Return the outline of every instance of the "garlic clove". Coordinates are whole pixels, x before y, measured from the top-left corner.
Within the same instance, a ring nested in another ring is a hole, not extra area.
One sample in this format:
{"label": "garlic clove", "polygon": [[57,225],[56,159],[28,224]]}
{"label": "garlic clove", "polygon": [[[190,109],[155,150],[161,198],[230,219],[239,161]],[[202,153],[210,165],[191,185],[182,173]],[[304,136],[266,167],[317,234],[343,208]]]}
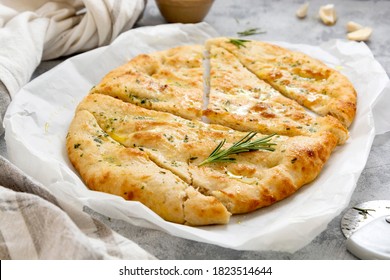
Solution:
{"label": "garlic clove", "polygon": [[329,5],[322,6],[320,7],[319,12],[319,16],[323,23],[327,25],[334,25],[337,20],[336,12],[335,8],[333,4],[327,4]]}
{"label": "garlic clove", "polygon": [[349,21],[346,26],[347,32],[352,32],[363,28],[363,26],[355,22],[351,21]]}
{"label": "garlic clove", "polygon": [[372,33],[373,29],[369,27],[364,27],[364,28],[351,32],[347,34],[347,38],[350,40],[357,41],[368,41]]}
{"label": "garlic clove", "polygon": [[309,6],[309,2],[307,2],[305,3],[298,8],[296,12],[296,16],[301,19],[305,18],[307,14]]}

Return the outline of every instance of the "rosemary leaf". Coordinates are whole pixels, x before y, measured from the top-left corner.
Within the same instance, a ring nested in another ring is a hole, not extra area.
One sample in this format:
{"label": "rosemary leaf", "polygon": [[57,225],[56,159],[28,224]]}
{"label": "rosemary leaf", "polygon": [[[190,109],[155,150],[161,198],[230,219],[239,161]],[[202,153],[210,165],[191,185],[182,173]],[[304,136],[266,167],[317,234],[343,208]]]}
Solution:
{"label": "rosemary leaf", "polygon": [[230,157],[230,155],[235,154],[247,152],[251,151],[262,150],[274,151],[275,150],[272,146],[277,145],[269,142],[275,134],[270,135],[253,141],[250,140],[258,133],[254,132],[250,132],[245,136],[237,142],[227,149],[222,149],[222,148],[226,142],[226,139],[222,140],[206,159],[198,165],[201,166],[209,163],[218,162],[233,162],[237,159]]}
{"label": "rosemary leaf", "polygon": [[241,32],[237,32],[238,35],[241,36],[249,36],[257,34],[262,34],[267,32],[265,31],[264,31],[258,28],[251,28]]}
{"label": "rosemary leaf", "polygon": [[359,211],[358,213],[364,217],[366,220],[367,216],[368,215],[372,215],[367,211],[374,211],[375,213],[375,209],[365,209],[356,207],[352,207],[352,209]]}
{"label": "rosemary leaf", "polygon": [[230,39],[228,42],[233,44],[239,48],[242,47],[246,47],[244,43],[249,42],[250,42],[250,40],[238,39]]}

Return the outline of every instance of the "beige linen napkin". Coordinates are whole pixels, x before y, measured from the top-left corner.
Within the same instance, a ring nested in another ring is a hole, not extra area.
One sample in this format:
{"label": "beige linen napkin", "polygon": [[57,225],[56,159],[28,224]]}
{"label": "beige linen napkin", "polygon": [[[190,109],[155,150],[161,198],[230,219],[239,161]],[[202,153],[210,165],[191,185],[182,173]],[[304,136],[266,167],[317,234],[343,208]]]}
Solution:
{"label": "beige linen napkin", "polygon": [[77,210],[64,200],[55,198],[46,188],[24,174],[5,159],[0,157],[0,259],[95,259],[154,259],[154,257],[145,251],[132,241],[116,233],[106,226],[83,212]]}

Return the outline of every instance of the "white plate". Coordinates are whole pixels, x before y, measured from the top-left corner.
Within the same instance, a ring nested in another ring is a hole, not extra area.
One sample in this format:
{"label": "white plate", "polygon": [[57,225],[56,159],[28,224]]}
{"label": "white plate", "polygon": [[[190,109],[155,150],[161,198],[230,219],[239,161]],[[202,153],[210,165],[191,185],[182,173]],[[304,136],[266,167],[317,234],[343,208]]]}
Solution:
{"label": "white plate", "polygon": [[[304,187],[292,196],[272,206],[247,215],[233,216],[229,225],[197,227],[190,227],[166,222],[140,203],[127,201],[115,196],[88,190],[69,162],[65,147],[65,138],[76,107],[89,90],[94,85],[110,70],[138,54],[165,49],[179,45],[202,43],[208,38],[218,36],[209,25],[202,23],[195,25],[187,25],[175,24],[135,29],[123,34],[110,46],[94,50],[71,58],[26,85],[16,96],[9,107],[4,120],[6,132],[5,137],[10,160],[28,174],[46,186],[58,198],[65,199],[80,209],[87,206],[105,215],[138,225],[162,230],[176,236],[236,249],[255,250],[278,250],[292,252],[302,247],[308,243],[325,228],[327,224],[347,206],[359,176],[365,165],[375,133],[372,110],[375,101],[380,96],[388,82],[388,77],[365,44],[341,41],[333,41],[319,47],[278,43],[289,48],[302,51],[324,61],[342,72],[350,78],[358,92],[358,109],[356,118],[350,130],[350,138],[345,145],[338,147],[318,178],[312,183]],[[389,118],[389,110],[379,110],[378,119]],[[380,128],[382,132],[390,130],[388,123]]]}

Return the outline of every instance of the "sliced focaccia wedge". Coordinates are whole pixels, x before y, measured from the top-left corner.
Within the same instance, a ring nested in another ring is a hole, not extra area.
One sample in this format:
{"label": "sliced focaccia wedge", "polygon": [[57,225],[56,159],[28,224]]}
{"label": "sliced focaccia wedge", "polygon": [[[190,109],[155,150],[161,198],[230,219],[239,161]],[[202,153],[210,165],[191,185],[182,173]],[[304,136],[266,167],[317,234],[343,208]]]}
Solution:
{"label": "sliced focaccia wedge", "polygon": [[211,46],[216,46],[221,47],[235,55],[239,59],[241,63],[258,77],[268,83],[278,91],[321,116],[330,115],[336,118],[340,121],[348,128],[352,122],[356,113],[356,92],[350,81],[343,75],[339,72],[327,66],[320,61],[300,52],[291,51],[273,44],[257,41],[223,38],[215,38],[207,41],[206,46],[209,50]]}
{"label": "sliced focaccia wedge", "polygon": [[111,138],[98,124],[93,114],[86,110],[81,109],[76,114],[70,126],[66,144],[70,160],[88,187],[93,190],[114,194],[129,200],[139,201],[166,220],[172,222],[193,225],[224,224],[229,221],[230,215],[225,206],[212,196],[205,196],[170,171],[155,164],[149,157],[147,153],[136,147],[126,147]]}
{"label": "sliced focaccia wedge", "polygon": [[215,45],[209,45],[210,65],[210,86],[208,107],[204,114],[209,119],[211,123],[220,124],[242,131],[254,131],[266,134],[276,133],[280,135],[296,136],[301,135],[312,135],[327,130],[335,134],[338,138],[339,145],[343,143],[348,139],[348,131],[338,120],[329,115],[322,117],[311,114],[295,101],[284,96],[267,83],[259,79],[245,67],[240,62],[234,55],[226,50]]}
{"label": "sliced focaccia wedge", "polygon": [[[205,196],[215,198],[223,204],[231,214],[246,213],[265,206],[270,205],[287,197],[296,192],[299,188],[315,179],[337,144],[337,138],[332,133],[325,131],[315,136],[298,136],[294,137],[280,136],[272,136],[272,142],[274,151],[260,150],[231,155],[228,162],[211,162],[207,164],[201,164],[220,143],[224,143],[222,149],[227,148],[245,137],[247,133],[234,130],[224,126],[208,124],[196,120],[190,121],[174,115],[145,109],[108,96],[97,94],[93,94],[86,97],[80,104],[77,110],[91,112],[99,127],[103,129],[107,136],[124,149],[137,149],[143,153],[147,154],[149,160],[159,167],[172,173]],[[149,170],[149,166],[139,165],[139,172],[155,172]],[[253,140],[261,139],[265,135],[256,135]],[[93,165],[84,165],[87,170]],[[169,184],[165,184],[165,188],[169,188]],[[68,145],[72,148],[73,142]]]}
{"label": "sliced focaccia wedge", "polygon": [[197,45],[192,46],[183,46],[149,54],[141,54],[132,59],[127,63],[111,71],[95,86],[91,89],[90,93],[97,93],[109,95],[145,108],[172,113],[188,119],[200,119],[202,114],[203,82],[203,66],[202,66],[204,47]]}

